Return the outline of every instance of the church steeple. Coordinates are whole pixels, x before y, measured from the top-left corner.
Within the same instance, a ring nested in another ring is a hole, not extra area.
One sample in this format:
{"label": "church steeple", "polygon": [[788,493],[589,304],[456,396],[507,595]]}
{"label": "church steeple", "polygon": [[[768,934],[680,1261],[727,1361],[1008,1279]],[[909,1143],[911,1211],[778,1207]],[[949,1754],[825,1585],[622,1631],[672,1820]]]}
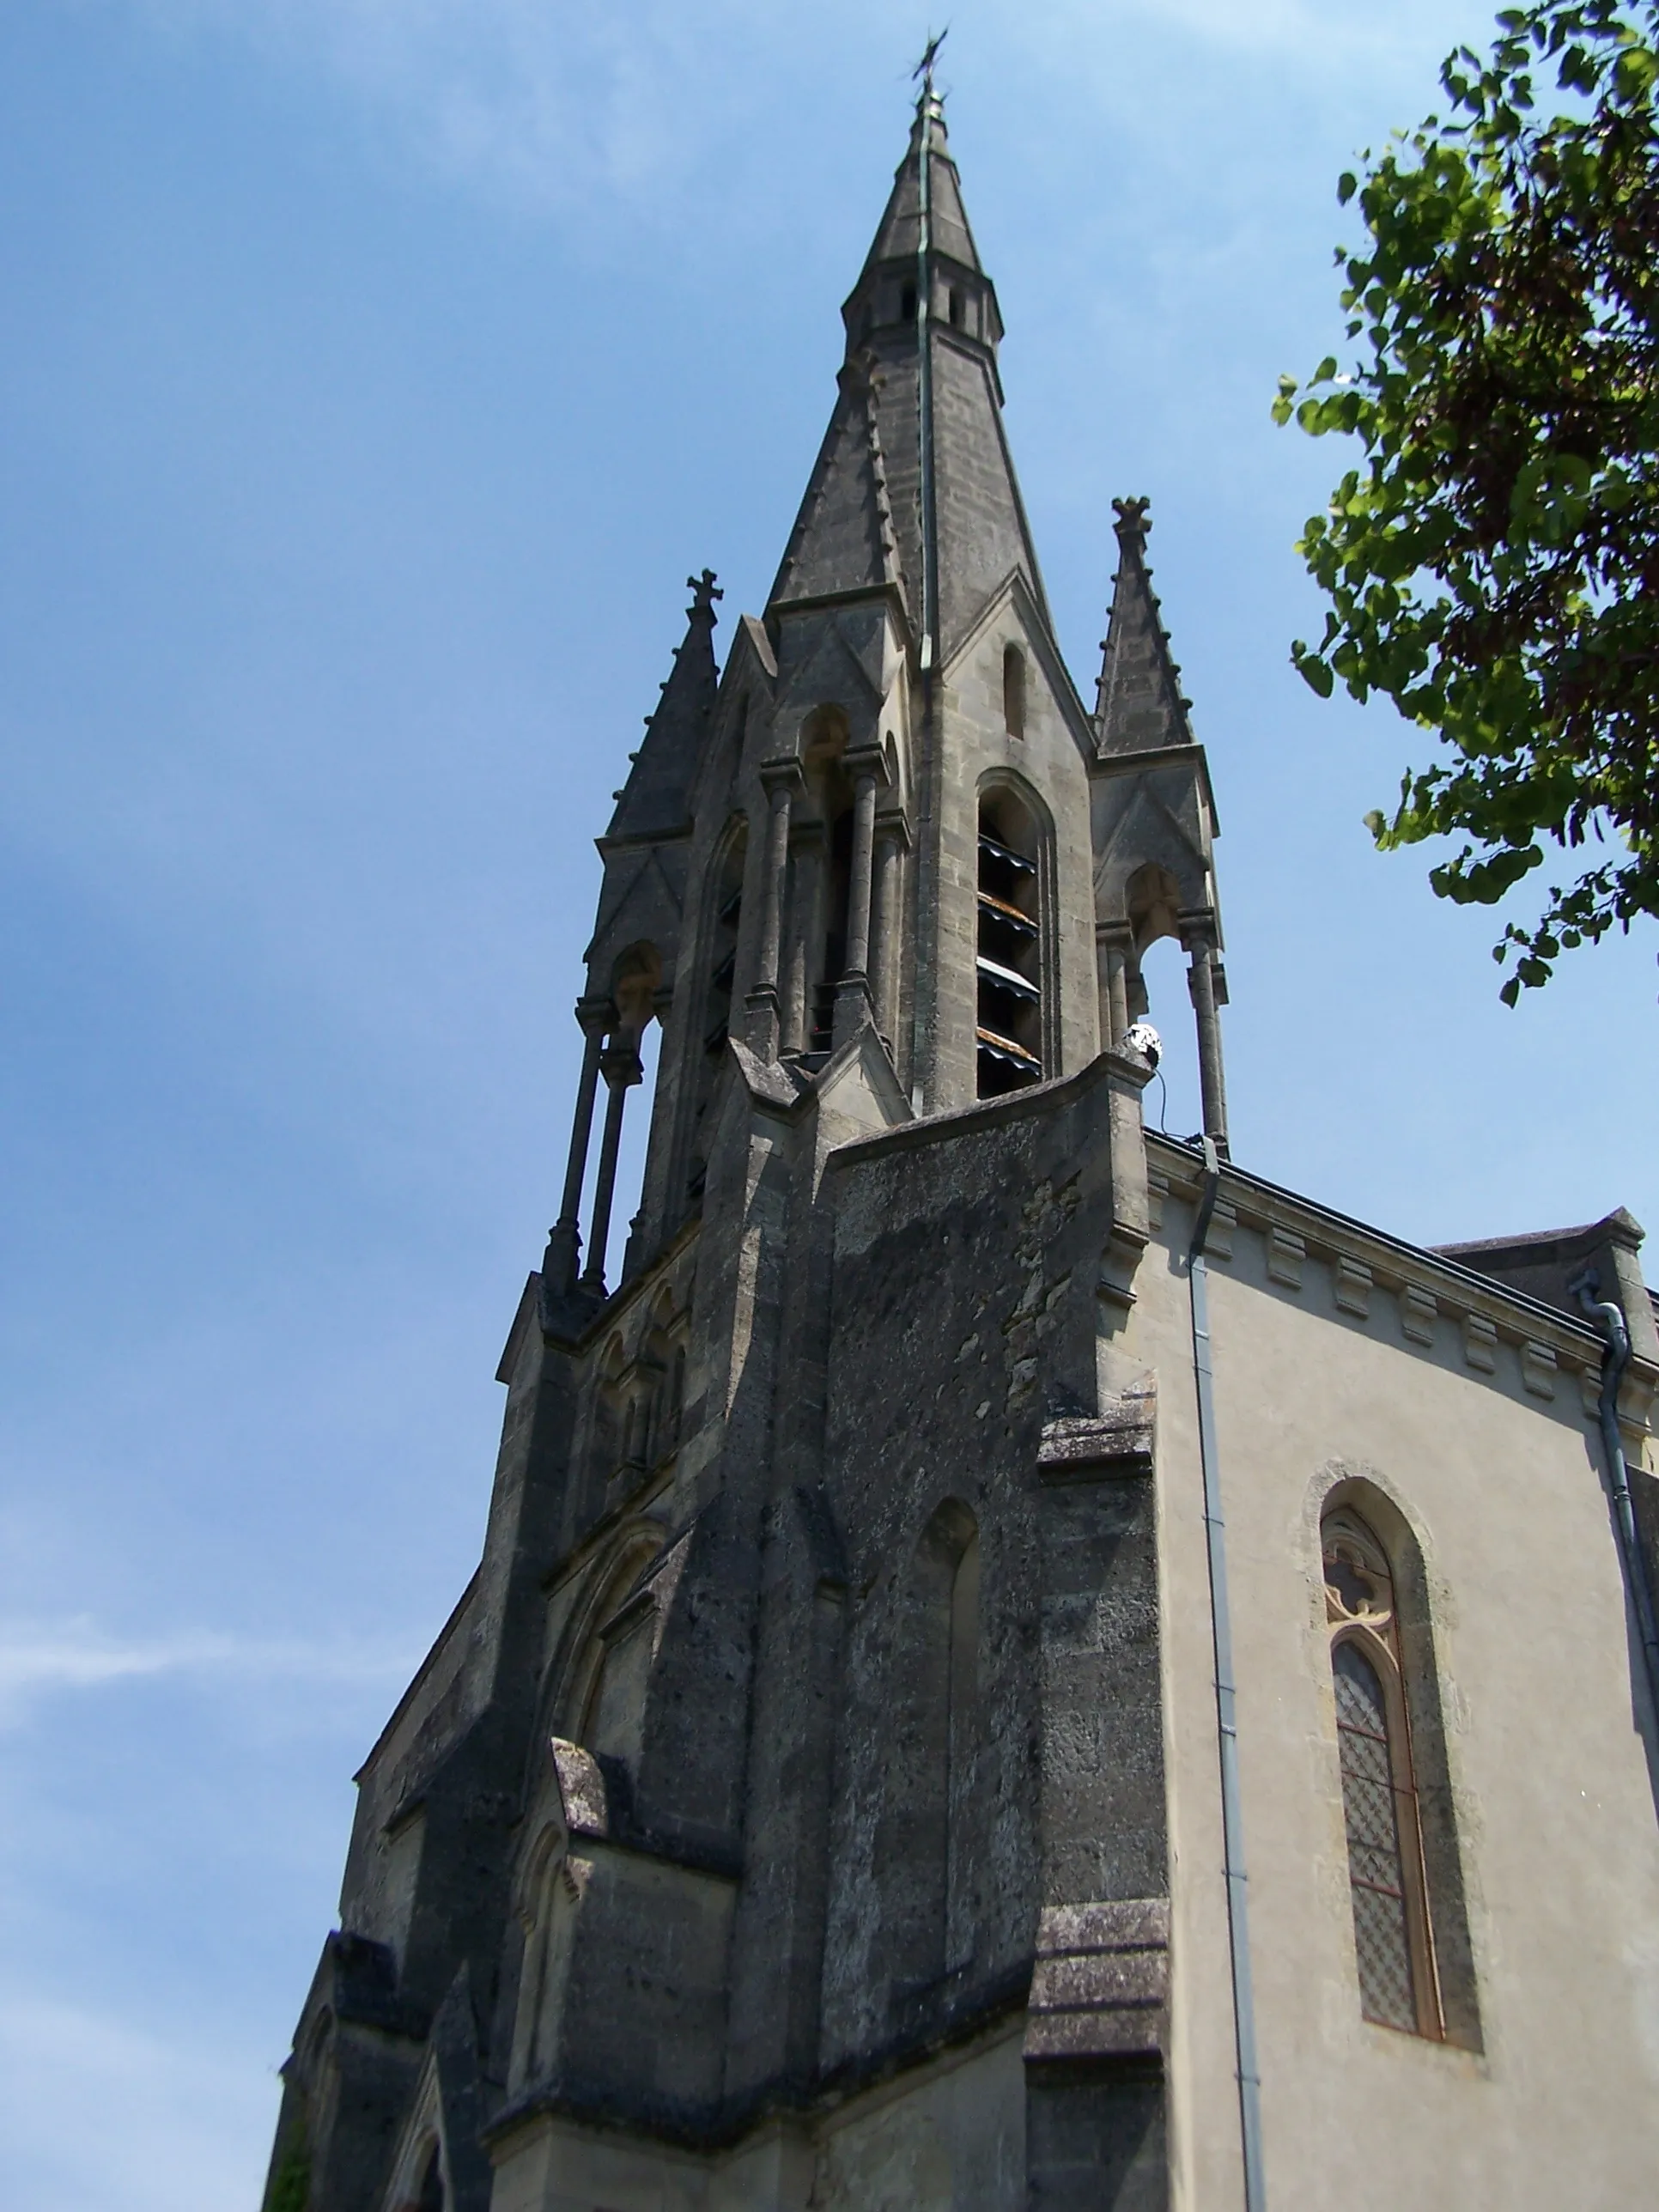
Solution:
{"label": "church steeple", "polygon": [[915,108],[907,148],[859,276],[842,308],[847,342],[837,403],[769,601],[769,612],[864,591],[890,591],[901,606],[917,665],[927,670],[945,659],[992,592],[1017,570],[1047,618],[1040,572],[1001,423],[1002,393],[996,354],[1004,330],[994,284],[981,264],[931,70]]}
{"label": "church steeple", "polygon": [[[1121,1038],[1145,1001],[1140,955],[1156,938],[1176,936],[1192,955],[1208,1132],[1225,1141],[1216,1006],[1225,998],[1210,848],[1214,811],[1145,564],[1146,501],[1119,502],[1117,586],[1095,717],[1084,707],[1055,639],[1003,428],[1000,308],[969,223],[931,67],[926,64],[906,147],[843,314],[846,340],[830,421],[762,620],[740,619],[724,672],[716,676],[713,576],[695,582],[687,633],[600,846],[605,872],[579,1014],[586,1039],[563,1202],[544,1275],[564,1326],[580,1330],[618,1278],[607,1255],[626,1095],[643,1081],[652,1025],[661,1023],[641,1198],[626,1242],[621,1277],[628,1281],[686,1226],[723,1206],[748,1098],[766,1112],[836,1113],[874,1125],[962,1108],[1074,1073]],[[601,1094],[604,1120],[584,1252],[576,1220]]]}

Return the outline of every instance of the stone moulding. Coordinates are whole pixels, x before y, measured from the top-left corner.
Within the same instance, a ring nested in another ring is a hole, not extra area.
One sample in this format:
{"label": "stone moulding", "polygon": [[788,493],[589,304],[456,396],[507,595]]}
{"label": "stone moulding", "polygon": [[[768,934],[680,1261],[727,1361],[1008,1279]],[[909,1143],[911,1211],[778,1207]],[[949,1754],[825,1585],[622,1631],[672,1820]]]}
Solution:
{"label": "stone moulding", "polygon": [[1039,1480],[1048,1484],[1144,1477],[1152,1473],[1155,1438],[1156,1385],[1150,1378],[1145,1384],[1117,1395],[1097,1416],[1061,1418],[1044,1424],[1037,1458]]}
{"label": "stone moulding", "polygon": [[[1432,1249],[1419,1248],[1256,1178],[1231,1162],[1223,1167],[1223,1192],[1235,1210],[1238,1226],[1263,1237],[1269,1279],[1285,1282],[1275,1255],[1322,1263],[1331,1270],[1334,1297],[1340,1309],[1363,1319],[1373,1290],[1391,1295],[1398,1308],[1402,1337],[1427,1350],[1433,1347],[1442,1316],[1457,1325],[1467,1364],[1478,1374],[1496,1375],[1500,1346],[1516,1364],[1511,1370],[1535,1398],[1552,1397],[1558,1377],[1577,1376],[1586,1418],[1593,1418],[1598,1407],[1604,1342],[1591,1325]],[[1187,1146],[1148,1132],[1148,1182],[1152,1188],[1190,1206],[1197,1200],[1201,1164]],[[1659,1375],[1650,1361],[1632,1358],[1621,1395],[1621,1420],[1634,1437],[1647,1433]]]}
{"label": "stone moulding", "polygon": [[1060,2059],[1162,2053],[1167,2029],[1170,1907],[1166,1898],[1089,1902],[1046,1908],[1041,1913],[1024,2045],[1026,2059]]}
{"label": "stone moulding", "polygon": [[551,1747],[567,1831],[574,1836],[606,1838],[611,1834],[608,1796],[604,1775],[592,1754],[573,1742],[555,1737]]}

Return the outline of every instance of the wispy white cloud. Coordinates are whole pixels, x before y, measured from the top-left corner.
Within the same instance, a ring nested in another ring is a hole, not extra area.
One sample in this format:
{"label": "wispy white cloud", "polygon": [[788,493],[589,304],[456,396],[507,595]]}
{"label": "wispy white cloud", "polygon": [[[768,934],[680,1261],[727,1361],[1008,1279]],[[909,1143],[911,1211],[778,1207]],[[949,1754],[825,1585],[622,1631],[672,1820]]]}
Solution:
{"label": "wispy white cloud", "polygon": [[122,1638],[103,1632],[90,1620],[0,1624],[0,1726],[18,1723],[39,1698],[53,1693],[97,1690],[141,1679],[176,1675],[216,1684],[226,1680],[307,1682],[342,1686],[392,1686],[410,1670],[410,1651],[345,1641],[325,1644],[240,1638],[218,1632],[194,1631],[161,1638]]}
{"label": "wispy white cloud", "polygon": [[206,32],[246,40],[283,64],[320,67],[362,98],[443,172],[512,201],[568,211],[600,198],[636,199],[682,172],[732,126],[754,93],[753,67],[732,70],[725,50],[738,40],[752,59],[756,48],[793,40],[793,12],[758,0],[715,0],[694,9],[672,0],[634,0],[599,9],[574,0],[131,0],[145,15],[173,32]]}
{"label": "wispy white cloud", "polygon": [[[207,32],[252,42],[285,65],[319,69],[343,84],[425,160],[476,190],[552,212],[653,198],[669,216],[679,211],[663,187],[732,151],[736,133],[764,108],[799,110],[803,128],[824,127],[831,108],[811,103],[852,50],[886,58],[898,82],[927,15],[873,0],[622,0],[597,9],[582,0],[119,0],[177,33]],[[1103,97],[1129,122],[1185,46],[1182,77],[1238,56],[1263,58],[1307,85],[1401,64],[1414,85],[1409,122],[1434,89],[1434,64],[1458,38],[1480,39],[1493,11],[1485,0],[968,0],[954,10],[955,63],[966,78],[1000,53],[999,69],[1037,70],[1052,81],[1057,108]]]}

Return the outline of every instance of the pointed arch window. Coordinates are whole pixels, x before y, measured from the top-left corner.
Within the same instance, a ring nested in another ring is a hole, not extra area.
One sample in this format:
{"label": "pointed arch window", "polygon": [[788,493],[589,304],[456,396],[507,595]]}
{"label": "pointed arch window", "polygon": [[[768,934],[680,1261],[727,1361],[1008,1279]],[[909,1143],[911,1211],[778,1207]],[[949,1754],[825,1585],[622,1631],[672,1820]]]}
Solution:
{"label": "pointed arch window", "polygon": [[1322,1548],[1339,1744],[1342,1801],[1361,2009],[1365,2017],[1381,2025],[1437,2039],[1444,2036],[1427,1894],[1422,1820],[1413,1763],[1393,1571],[1388,1553],[1367,1521],[1347,1504],[1326,1512],[1322,1527]]}
{"label": "pointed arch window", "polygon": [[545,2075],[556,2062],[562,2034],[564,1997],[578,1914],[590,1866],[569,1857],[562,1829],[551,1825],[541,1832],[532,1854],[520,1911],[524,1940],[509,2079],[515,2089]]}
{"label": "pointed arch window", "polygon": [[1036,816],[1012,791],[998,788],[984,794],[979,811],[976,955],[976,1090],[980,1098],[994,1097],[1040,1080],[1043,1074],[1043,927],[1041,854]]}

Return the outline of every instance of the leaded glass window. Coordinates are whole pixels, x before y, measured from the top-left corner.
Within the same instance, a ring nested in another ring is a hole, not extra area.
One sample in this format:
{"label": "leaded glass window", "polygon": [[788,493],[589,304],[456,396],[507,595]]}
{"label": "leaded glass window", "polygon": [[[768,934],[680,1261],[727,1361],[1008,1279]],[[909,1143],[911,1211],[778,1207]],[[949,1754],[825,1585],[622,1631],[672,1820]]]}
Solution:
{"label": "leaded glass window", "polygon": [[1390,2027],[1435,2037],[1442,2035],[1390,1566],[1386,1553],[1368,1524],[1350,1509],[1339,1508],[1326,1516],[1322,1532],[1328,1620],[1330,1626],[1342,1796],[1361,2007],[1364,2017]]}
{"label": "leaded glass window", "polygon": [[1338,1645],[1334,1660],[1343,1799],[1362,2008],[1366,2016],[1390,2027],[1414,2032],[1418,2023],[1384,1693],[1376,1668],[1351,1640]]}

